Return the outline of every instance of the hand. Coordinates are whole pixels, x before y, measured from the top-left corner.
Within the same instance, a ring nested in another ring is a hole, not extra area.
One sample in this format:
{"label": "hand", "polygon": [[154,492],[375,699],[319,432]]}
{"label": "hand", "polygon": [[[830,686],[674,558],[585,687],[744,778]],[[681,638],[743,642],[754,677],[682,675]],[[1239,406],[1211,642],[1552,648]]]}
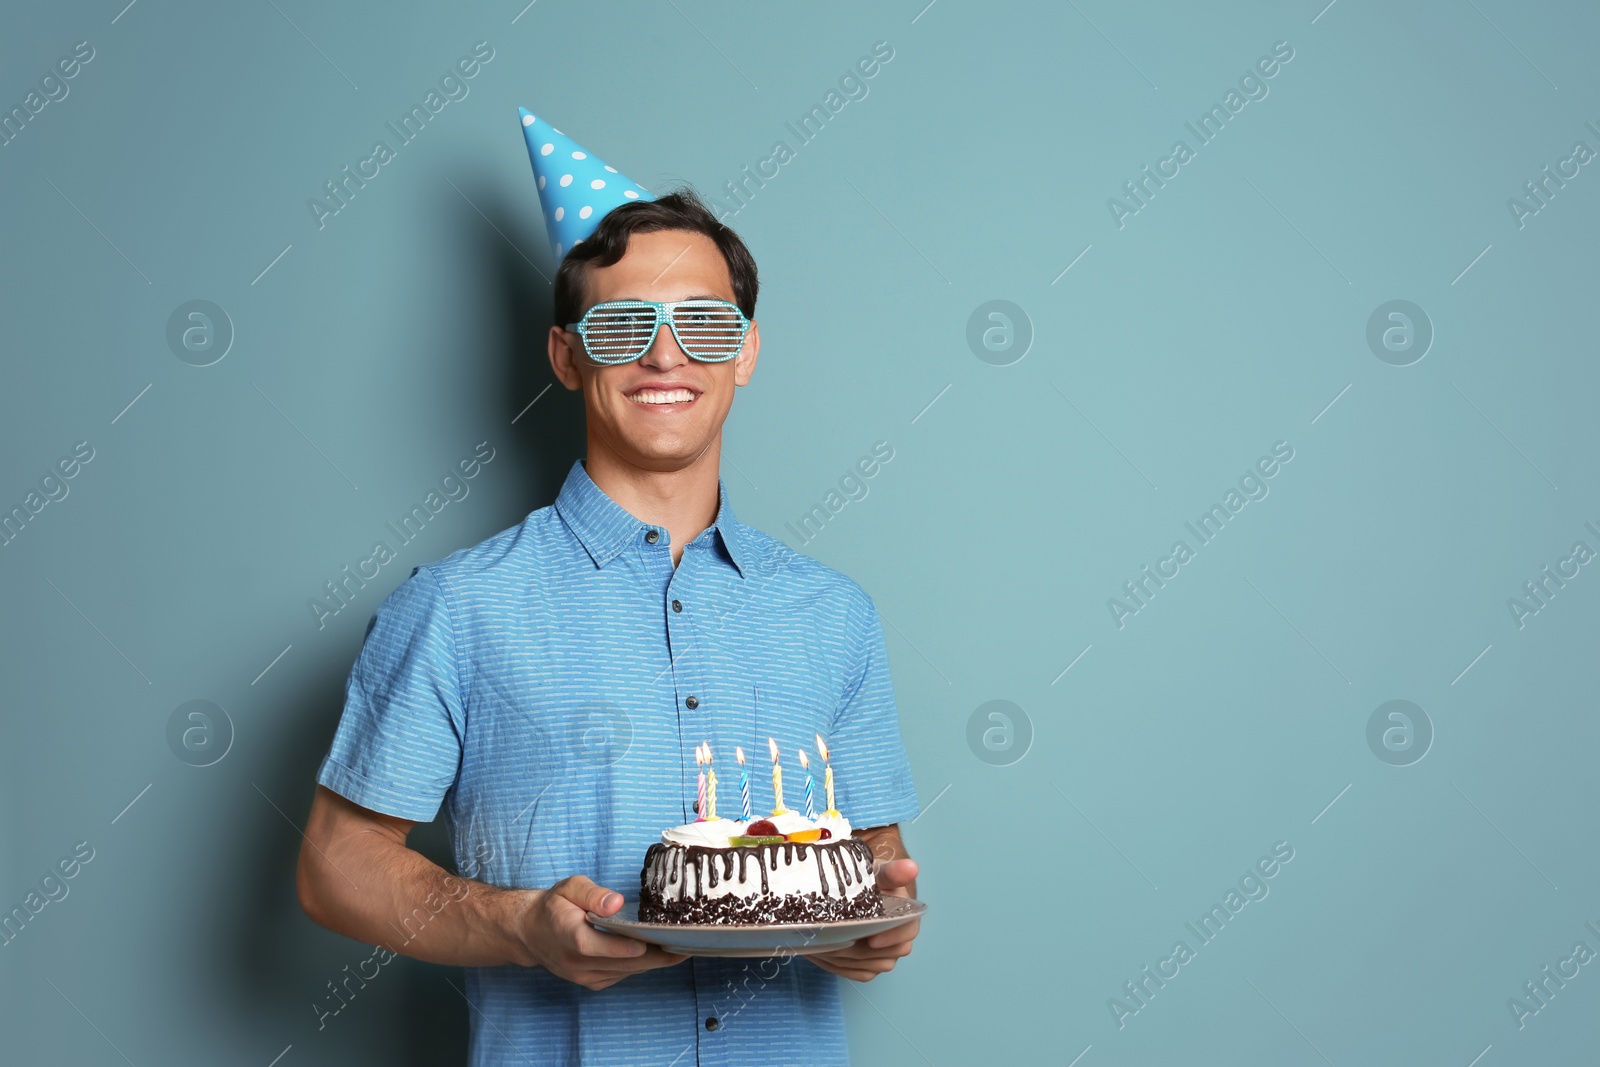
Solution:
{"label": "hand", "polygon": [[[804,957],[826,970],[856,981],[866,982],[893,969],[898,960],[912,952],[912,943],[921,928],[919,919],[852,943],[846,948]],[[886,896],[911,897],[910,887],[918,874],[918,865],[911,859],[896,859],[879,866],[876,873],[879,891]]]}
{"label": "hand", "polygon": [[622,895],[599,886],[585,876],[571,876],[536,894],[522,917],[521,929],[532,963],[564,979],[594,990],[602,990],[637,972],[678,964],[688,957],[667,952],[656,946],[599,931],[590,925],[586,913],[590,911],[607,918],[622,907]]}

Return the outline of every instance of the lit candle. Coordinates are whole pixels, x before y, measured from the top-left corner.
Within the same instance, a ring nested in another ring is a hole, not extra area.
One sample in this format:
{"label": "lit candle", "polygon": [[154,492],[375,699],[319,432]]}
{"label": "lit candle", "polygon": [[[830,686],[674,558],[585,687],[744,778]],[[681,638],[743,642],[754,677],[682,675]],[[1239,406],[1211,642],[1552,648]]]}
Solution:
{"label": "lit candle", "polygon": [[787,812],[783,800],[781,767],[778,747],[774,739],[769,738],[769,748],[773,764],[773,787],[775,799],[775,807],[772,814],[777,815]]}
{"label": "lit candle", "polygon": [[748,771],[745,765],[745,757],[741,747],[736,746],[736,757],[740,767],[740,784],[743,820],[748,823],[752,818],[752,814],[749,787]]}
{"label": "lit candle", "polygon": [[708,741],[704,746],[705,762],[707,769],[707,778],[709,813],[707,817],[711,820],[719,819],[716,813],[717,800],[716,795],[717,780],[712,764],[712,752]]}
{"label": "lit candle", "polygon": [[819,733],[816,737],[818,750],[825,763],[825,791],[828,808],[825,814],[831,817],[838,817],[839,813],[835,806],[834,787],[834,778],[829,759],[829,750]]}
{"label": "lit candle", "polygon": [[[699,770],[698,775],[698,784],[697,791],[698,795],[696,808],[697,816],[696,821],[706,821],[706,792],[707,784],[704,770]],[[699,745],[695,747],[695,759],[698,767],[703,767],[703,753]]]}
{"label": "lit candle", "polygon": [[805,813],[808,819],[815,819],[813,800],[813,779],[809,769],[809,761],[804,749],[799,749],[799,757],[802,767],[806,771],[805,780]]}

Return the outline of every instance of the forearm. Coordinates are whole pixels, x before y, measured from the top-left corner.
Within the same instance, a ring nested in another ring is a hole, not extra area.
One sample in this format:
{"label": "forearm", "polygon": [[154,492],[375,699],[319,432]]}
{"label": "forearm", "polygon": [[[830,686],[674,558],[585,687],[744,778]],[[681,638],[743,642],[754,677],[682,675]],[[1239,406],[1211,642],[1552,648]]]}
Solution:
{"label": "forearm", "polygon": [[528,965],[533,961],[522,936],[522,917],[539,891],[506,889],[455,876],[401,842],[380,831],[366,829],[317,840],[308,834],[298,871],[302,903],[315,921],[351,938],[429,962],[462,966]]}

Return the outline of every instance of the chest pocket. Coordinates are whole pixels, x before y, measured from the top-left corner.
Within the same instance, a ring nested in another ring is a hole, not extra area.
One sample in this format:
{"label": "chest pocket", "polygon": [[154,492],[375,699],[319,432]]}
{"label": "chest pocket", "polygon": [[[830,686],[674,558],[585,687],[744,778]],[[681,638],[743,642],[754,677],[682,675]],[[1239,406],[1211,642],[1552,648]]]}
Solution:
{"label": "chest pocket", "polygon": [[805,749],[816,778],[816,810],[826,807],[821,798],[821,761],[816,748],[816,734],[828,740],[838,695],[826,673],[818,670],[805,679],[766,673],[753,682],[744,713],[735,715],[721,747],[731,756],[733,744],[743,745],[750,769],[753,809],[771,810],[772,802],[770,738],[779,746],[786,806],[802,811],[805,772],[799,764],[799,750]]}

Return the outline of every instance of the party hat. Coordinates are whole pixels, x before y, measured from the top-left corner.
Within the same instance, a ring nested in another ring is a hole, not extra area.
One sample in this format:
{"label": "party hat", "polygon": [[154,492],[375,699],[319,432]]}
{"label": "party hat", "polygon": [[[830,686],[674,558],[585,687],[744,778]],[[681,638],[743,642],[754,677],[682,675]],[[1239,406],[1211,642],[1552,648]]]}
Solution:
{"label": "party hat", "polygon": [[654,200],[653,194],[523,107],[518,109],[539,192],[555,259],[558,265],[565,253],[594,232],[603,217],[614,208],[633,200]]}

